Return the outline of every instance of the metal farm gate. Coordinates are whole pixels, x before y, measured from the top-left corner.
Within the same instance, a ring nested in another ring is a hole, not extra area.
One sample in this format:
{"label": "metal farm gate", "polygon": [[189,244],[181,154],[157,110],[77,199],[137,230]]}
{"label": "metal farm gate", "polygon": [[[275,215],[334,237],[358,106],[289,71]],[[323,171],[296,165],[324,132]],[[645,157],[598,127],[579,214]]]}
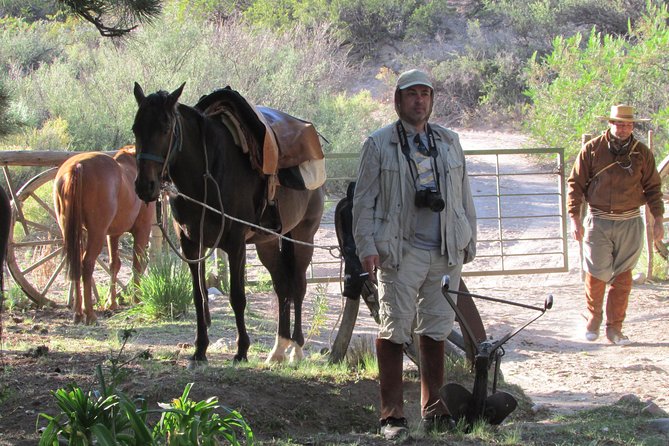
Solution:
{"label": "metal farm gate", "polygon": [[[513,149],[465,150],[468,172],[478,217],[477,257],[474,262],[466,265],[462,276],[473,276],[547,273],[568,271],[568,256],[567,221],[565,197],[564,150],[560,148],[531,148],[527,149]],[[344,196],[348,182],[354,180],[359,153],[341,153],[337,154],[326,154],[326,165],[328,172],[325,209],[320,228],[316,235],[314,257],[308,275],[308,283],[340,282],[342,268],[337,249],[329,250],[325,248],[338,246],[334,226],[334,209],[339,200]],[[270,277],[257,258],[250,244],[248,254],[247,278],[251,282]],[[349,175],[332,175],[331,171],[342,172],[342,166],[348,166]]]}

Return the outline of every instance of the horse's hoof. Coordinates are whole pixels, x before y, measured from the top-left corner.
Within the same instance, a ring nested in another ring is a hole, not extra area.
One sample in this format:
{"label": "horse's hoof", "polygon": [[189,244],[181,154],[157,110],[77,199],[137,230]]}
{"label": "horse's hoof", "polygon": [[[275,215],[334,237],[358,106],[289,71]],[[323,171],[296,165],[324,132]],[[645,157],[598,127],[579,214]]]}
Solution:
{"label": "horse's hoof", "polygon": [[248,359],[246,355],[235,354],[233,358],[233,364],[238,364],[244,362],[248,362]]}
{"label": "horse's hoof", "polygon": [[200,360],[190,359],[188,363],[187,368],[189,370],[194,370],[204,368],[208,366],[208,362],[205,358],[204,360]]}
{"label": "horse's hoof", "polygon": [[73,318],[73,322],[74,324],[78,324],[82,323],[84,319],[83,314],[74,314]]}
{"label": "horse's hoof", "polygon": [[97,321],[97,316],[87,316],[85,321],[86,325],[99,325]]}

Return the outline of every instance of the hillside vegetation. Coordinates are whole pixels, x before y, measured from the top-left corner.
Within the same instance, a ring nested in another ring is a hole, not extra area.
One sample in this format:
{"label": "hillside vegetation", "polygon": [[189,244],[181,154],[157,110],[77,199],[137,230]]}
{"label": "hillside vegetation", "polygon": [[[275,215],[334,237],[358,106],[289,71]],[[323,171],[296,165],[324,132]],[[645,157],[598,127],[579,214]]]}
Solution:
{"label": "hillside vegetation", "polygon": [[597,133],[605,127],[597,117],[608,113],[610,105],[625,102],[636,105],[639,115],[652,117],[651,127],[656,131],[655,150],[659,160],[669,153],[669,70],[669,38],[667,2],[654,0],[564,0],[403,1],[399,0],[165,0],[160,18],[140,26],[125,39],[104,38],[90,25],[58,10],[56,2],[6,0],[0,4],[0,65],[0,125],[10,133],[0,141],[5,146],[28,147],[35,150],[108,150],[132,142],[131,125],[136,108],[131,88],[136,80],[148,92],[173,89],[186,81],[182,100],[190,105],[212,90],[229,85],[256,103],[272,106],[313,121],[330,142],[324,149],[329,152],[356,152],[368,131],[395,117],[388,103],[396,76],[401,70],[416,66],[429,70],[436,82],[437,97],[433,119],[453,127],[502,128],[527,132],[541,145],[565,147],[570,158],[579,149],[581,133]]}

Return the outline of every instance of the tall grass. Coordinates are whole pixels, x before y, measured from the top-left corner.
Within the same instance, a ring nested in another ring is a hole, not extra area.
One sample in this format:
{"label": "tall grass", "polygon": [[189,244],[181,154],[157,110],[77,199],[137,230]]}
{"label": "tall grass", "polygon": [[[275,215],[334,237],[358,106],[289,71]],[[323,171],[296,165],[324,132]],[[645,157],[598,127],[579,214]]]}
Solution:
{"label": "tall grass", "polygon": [[178,319],[187,314],[192,304],[192,293],[191,274],[183,262],[175,256],[161,255],[149,263],[148,272],[142,279],[137,288],[137,294],[141,302],[142,312],[149,317],[156,319]]}

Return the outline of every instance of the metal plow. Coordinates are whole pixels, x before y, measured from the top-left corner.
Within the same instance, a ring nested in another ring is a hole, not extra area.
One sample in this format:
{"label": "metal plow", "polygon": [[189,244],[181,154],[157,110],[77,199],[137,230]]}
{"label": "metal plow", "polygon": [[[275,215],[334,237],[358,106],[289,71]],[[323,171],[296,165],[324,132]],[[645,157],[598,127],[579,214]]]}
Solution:
{"label": "metal plow", "polygon": [[[449,293],[477,298],[539,311],[539,315],[530,319],[519,327],[511,331],[498,340],[487,339],[479,342],[476,346],[474,365],[475,376],[473,388],[471,392],[461,385],[456,383],[448,383],[440,389],[440,397],[456,421],[464,419],[469,428],[478,420],[483,420],[493,425],[498,425],[517,408],[517,401],[510,393],[496,390],[501,360],[504,353],[503,344],[540,317],[553,306],[553,296],[549,295],[545,300],[543,308],[535,306],[449,289],[450,279],[446,274],[442,280],[442,293],[455,312],[460,321],[465,321],[452,297]],[[488,386],[489,370],[494,362],[492,392],[488,396]],[[461,326],[472,340],[476,339],[473,332],[466,322],[461,322]]]}

